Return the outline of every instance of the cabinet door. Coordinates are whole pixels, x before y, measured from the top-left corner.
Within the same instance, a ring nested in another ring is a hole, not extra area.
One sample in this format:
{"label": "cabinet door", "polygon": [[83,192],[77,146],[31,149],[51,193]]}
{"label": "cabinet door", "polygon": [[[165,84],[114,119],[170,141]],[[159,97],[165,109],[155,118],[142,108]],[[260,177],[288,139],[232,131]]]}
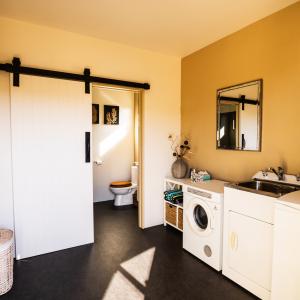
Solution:
{"label": "cabinet door", "polygon": [[270,291],[271,284],[272,240],[272,225],[247,216],[230,211],[229,214],[229,230],[228,243],[229,247],[228,256],[228,266],[235,271],[260,286]]}
{"label": "cabinet door", "polygon": [[300,299],[300,286],[299,282],[300,274],[300,257],[299,248],[300,226],[300,212],[298,210],[284,205],[276,204],[274,232],[274,248],[272,278],[272,300],[291,300]]}

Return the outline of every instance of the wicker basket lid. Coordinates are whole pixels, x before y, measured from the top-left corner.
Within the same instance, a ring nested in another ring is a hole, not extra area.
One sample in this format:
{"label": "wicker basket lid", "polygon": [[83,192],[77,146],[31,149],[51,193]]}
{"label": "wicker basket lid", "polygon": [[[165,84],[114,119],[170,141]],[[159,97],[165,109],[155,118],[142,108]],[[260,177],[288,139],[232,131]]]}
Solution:
{"label": "wicker basket lid", "polygon": [[129,181],[115,181],[117,182],[112,182],[110,186],[113,187],[120,188],[125,187],[129,187],[131,186],[131,182]]}
{"label": "wicker basket lid", "polygon": [[12,244],[13,240],[13,231],[6,229],[0,229],[0,251],[4,250]]}

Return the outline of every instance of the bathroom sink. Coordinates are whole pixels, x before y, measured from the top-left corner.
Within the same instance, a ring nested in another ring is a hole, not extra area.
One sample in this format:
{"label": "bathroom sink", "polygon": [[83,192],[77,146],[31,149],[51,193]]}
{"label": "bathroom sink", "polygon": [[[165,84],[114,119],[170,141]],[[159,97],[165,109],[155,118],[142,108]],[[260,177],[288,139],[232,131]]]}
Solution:
{"label": "bathroom sink", "polygon": [[277,183],[266,181],[257,180],[253,180],[253,181],[242,182],[236,184],[237,187],[241,187],[241,189],[243,189],[269,195],[270,194],[275,197],[279,197],[288,193],[296,191],[300,189],[300,187],[293,186],[293,185]]}

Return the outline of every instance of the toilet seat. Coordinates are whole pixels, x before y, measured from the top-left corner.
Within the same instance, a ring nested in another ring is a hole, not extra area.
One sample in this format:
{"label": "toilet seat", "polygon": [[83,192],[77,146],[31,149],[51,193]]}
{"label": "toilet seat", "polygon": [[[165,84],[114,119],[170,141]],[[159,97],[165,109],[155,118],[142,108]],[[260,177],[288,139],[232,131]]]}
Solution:
{"label": "toilet seat", "polygon": [[129,205],[133,204],[133,193],[135,193],[137,189],[137,185],[130,182],[121,182],[121,185],[118,181],[116,186],[114,181],[110,187],[111,192],[115,195],[114,200],[114,205],[116,206]]}
{"label": "toilet seat", "polygon": [[130,181],[115,181],[117,182],[112,182],[110,185],[110,187],[117,188],[123,188],[130,187],[132,185]]}

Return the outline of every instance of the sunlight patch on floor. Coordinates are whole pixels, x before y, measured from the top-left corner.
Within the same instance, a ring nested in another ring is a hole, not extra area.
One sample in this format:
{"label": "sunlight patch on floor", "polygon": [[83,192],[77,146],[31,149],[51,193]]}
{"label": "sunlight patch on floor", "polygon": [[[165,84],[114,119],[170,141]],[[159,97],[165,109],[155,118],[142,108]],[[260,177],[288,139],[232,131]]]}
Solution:
{"label": "sunlight patch on floor", "polygon": [[155,247],[153,247],[122,263],[121,267],[125,270],[141,284],[146,287],[147,280],[149,279],[150,274],[154,256],[155,252]]}
{"label": "sunlight patch on floor", "polygon": [[102,299],[105,300],[121,300],[119,299],[126,300],[143,300],[144,296],[142,292],[136,287],[119,271],[117,271],[113,276],[107,289]]}
{"label": "sunlight patch on floor", "polygon": [[102,299],[105,300],[144,300],[144,295],[143,290],[146,286],[149,279],[154,256],[155,252],[155,246],[145,251],[122,263],[121,262],[120,269],[113,276],[105,293]]}

